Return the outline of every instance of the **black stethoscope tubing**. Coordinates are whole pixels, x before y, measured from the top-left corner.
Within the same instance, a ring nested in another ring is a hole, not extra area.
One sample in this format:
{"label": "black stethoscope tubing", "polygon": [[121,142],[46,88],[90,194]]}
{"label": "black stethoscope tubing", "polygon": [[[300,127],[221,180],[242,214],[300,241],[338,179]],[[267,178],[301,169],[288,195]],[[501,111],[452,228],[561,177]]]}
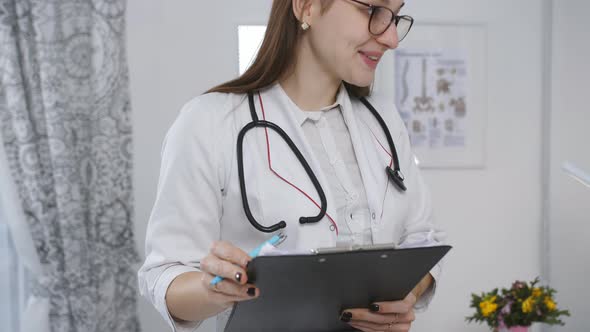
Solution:
{"label": "black stethoscope tubing", "polygon": [[[261,232],[272,233],[278,230],[286,227],[286,222],[283,220],[271,226],[264,226],[257,222],[255,218],[252,214],[248,202],[244,175],[243,158],[243,141],[246,133],[250,130],[259,127],[270,128],[279,134],[287,144],[302,165],[317,191],[321,201],[319,214],[315,216],[299,218],[299,224],[315,223],[320,221],[325,215],[327,211],[327,200],[324,192],[317,178],[305,158],[295,144],[284,130],[274,123],[266,120],[259,120],[255,109],[253,93],[249,91],[248,96],[249,105],[252,121],[247,124],[240,130],[237,140],[237,151],[238,173],[243,208],[247,218],[254,227]],[[394,163],[394,170],[390,166],[386,166],[386,171],[389,177],[400,191],[406,191],[407,189],[404,183],[404,178],[401,172],[397,152],[391,135],[383,119],[374,107],[363,96],[359,99],[370,111],[377,120],[386,136]]]}
{"label": "black stethoscope tubing", "polygon": [[386,166],[386,171],[390,178],[402,192],[408,190],[404,183],[404,177],[401,171],[400,166],[399,160],[395,146],[389,130],[386,124],[383,119],[375,108],[369,102],[366,98],[362,97],[361,96],[360,100],[370,111],[377,120],[386,136],[390,150],[394,163],[394,170],[390,166]]}

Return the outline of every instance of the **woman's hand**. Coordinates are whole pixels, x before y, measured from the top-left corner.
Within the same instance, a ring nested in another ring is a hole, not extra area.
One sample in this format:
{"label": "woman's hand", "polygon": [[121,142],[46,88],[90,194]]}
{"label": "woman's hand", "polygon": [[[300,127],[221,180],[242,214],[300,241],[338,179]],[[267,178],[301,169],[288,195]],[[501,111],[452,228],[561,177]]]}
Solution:
{"label": "woman's hand", "polygon": [[[204,289],[206,289],[208,299],[211,303],[225,308],[231,306],[236,302],[253,299],[259,296],[259,290],[253,285],[248,283],[246,269],[247,264],[251,259],[247,253],[227,242],[220,241],[215,243],[211,246],[209,255],[200,261],[200,267],[202,272],[201,277],[201,282]],[[211,282],[216,276],[222,276],[224,279],[215,285],[211,286]]]}
{"label": "woman's hand", "polygon": [[369,309],[350,309],[344,310],[340,319],[346,322],[356,329],[367,332],[382,331],[409,331],[412,323],[415,319],[414,309],[413,308],[417,300],[416,295],[411,291],[404,300],[389,302],[378,302],[371,305]]}
{"label": "woman's hand", "polygon": [[[259,296],[259,292],[254,285],[248,284],[247,275],[245,270],[246,266],[251,259],[245,252],[229,243],[225,242],[216,242],[212,246],[208,255],[200,261],[200,271],[182,273],[173,280],[167,290],[166,297],[166,304],[173,318],[179,321],[200,321],[215,315],[228,308],[236,302],[253,299]],[[212,287],[211,282],[217,275],[223,277],[222,281]]]}

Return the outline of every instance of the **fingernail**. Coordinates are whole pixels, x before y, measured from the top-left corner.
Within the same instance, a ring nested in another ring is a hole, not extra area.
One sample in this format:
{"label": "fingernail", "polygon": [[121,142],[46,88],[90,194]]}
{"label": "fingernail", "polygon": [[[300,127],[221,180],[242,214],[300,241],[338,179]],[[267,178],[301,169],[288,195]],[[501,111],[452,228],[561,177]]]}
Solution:
{"label": "fingernail", "polygon": [[254,297],[256,294],[256,289],[254,287],[250,287],[249,289],[248,287],[247,293],[249,296]]}
{"label": "fingernail", "polygon": [[346,322],[350,322],[352,318],[352,313],[350,312],[343,312],[340,317],[341,321]]}
{"label": "fingernail", "polygon": [[239,282],[241,282],[242,274],[239,272],[238,271],[235,275],[235,279]]}
{"label": "fingernail", "polygon": [[374,303],[369,306],[369,311],[374,312],[378,312],[380,308],[378,304],[377,304]]}

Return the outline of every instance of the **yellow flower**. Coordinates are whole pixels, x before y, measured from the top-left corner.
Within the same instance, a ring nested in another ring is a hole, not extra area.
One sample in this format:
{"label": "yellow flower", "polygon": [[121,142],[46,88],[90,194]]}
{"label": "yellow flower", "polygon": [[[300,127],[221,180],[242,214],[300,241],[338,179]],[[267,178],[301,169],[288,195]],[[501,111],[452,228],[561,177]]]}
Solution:
{"label": "yellow flower", "polygon": [[553,311],[556,310],[556,303],[549,297],[545,297],[544,299],[544,303],[546,307],[547,307],[549,311]]}
{"label": "yellow flower", "polygon": [[541,289],[536,287],[534,289],[533,287],[532,296],[535,297],[539,297],[542,293]]}
{"label": "yellow flower", "polygon": [[533,296],[529,297],[522,303],[522,309],[523,313],[529,313],[533,311],[534,301]]}
{"label": "yellow flower", "polygon": [[494,296],[489,299],[481,302],[480,302],[479,306],[483,316],[487,317],[493,313],[497,310],[498,306],[495,302],[496,300],[496,296]]}

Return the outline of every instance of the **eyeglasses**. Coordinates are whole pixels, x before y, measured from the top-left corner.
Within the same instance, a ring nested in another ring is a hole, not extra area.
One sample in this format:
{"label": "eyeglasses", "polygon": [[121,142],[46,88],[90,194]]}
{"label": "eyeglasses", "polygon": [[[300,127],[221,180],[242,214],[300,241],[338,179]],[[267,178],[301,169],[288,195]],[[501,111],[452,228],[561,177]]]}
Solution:
{"label": "eyeglasses", "polygon": [[386,7],[372,5],[356,0],[349,0],[363,6],[367,7],[370,15],[368,31],[373,35],[378,36],[384,33],[390,26],[393,22],[395,24],[399,42],[401,42],[408,34],[412,26],[414,21],[412,17],[405,15],[397,15],[390,9]]}

